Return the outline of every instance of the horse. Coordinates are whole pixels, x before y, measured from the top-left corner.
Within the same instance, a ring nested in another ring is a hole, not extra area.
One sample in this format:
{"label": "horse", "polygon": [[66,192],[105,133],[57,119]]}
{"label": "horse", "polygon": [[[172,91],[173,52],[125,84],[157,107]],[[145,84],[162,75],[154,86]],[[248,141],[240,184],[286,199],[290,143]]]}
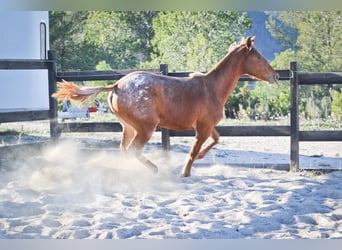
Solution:
{"label": "horse", "polygon": [[[224,105],[237,83],[241,75],[247,75],[271,84],[277,82],[279,76],[266,60],[254,47],[255,36],[247,38],[229,50],[227,54],[207,73],[194,73],[186,77],[174,77],[139,71],[133,72],[125,76],[112,85],[93,87],[79,87],[73,83],[65,82],[60,83],[59,90],[53,94],[54,98],[62,100],[69,99],[84,101],[91,96],[95,96],[99,93],[105,91],[109,92],[108,103],[111,110],[118,118],[123,128],[122,139],[120,145],[121,151],[132,152],[137,159],[154,172],[158,171],[157,166],[143,155],[143,147],[149,141],[157,126],[173,130],[195,130],[196,135],[187,160],[182,171],[182,176],[186,177],[190,176],[191,168],[195,160],[203,158],[211,148],[219,142],[219,134],[215,127],[222,118]],[[210,144],[201,150],[202,146],[209,137],[213,140]]]}

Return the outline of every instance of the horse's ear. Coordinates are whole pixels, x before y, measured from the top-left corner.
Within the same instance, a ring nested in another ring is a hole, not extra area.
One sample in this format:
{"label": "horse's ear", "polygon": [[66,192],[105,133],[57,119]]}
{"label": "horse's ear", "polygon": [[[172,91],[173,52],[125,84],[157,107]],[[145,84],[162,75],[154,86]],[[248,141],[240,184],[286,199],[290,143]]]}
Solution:
{"label": "horse's ear", "polygon": [[248,37],[246,42],[246,46],[250,51],[253,47],[253,44],[255,40],[255,36],[251,37]]}

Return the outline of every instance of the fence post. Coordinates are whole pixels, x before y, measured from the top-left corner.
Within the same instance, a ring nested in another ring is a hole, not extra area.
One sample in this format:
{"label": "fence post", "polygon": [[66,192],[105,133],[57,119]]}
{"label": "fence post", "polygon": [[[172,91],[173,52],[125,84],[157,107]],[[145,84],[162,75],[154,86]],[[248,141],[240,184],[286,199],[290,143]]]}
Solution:
{"label": "fence post", "polygon": [[56,92],[57,86],[57,78],[56,57],[54,51],[53,51],[48,50],[48,55],[49,64],[48,71],[49,93],[49,98],[50,118],[50,136],[52,140],[57,140],[60,135],[61,134],[58,128],[58,123],[57,100],[52,97],[51,95],[55,92]]}
{"label": "fence post", "polygon": [[[170,148],[170,133],[169,129],[163,128],[161,128],[162,149],[166,151],[168,151]],[[161,74],[166,75],[168,75],[168,65],[166,64],[160,64],[160,70]]]}
{"label": "fence post", "polygon": [[291,159],[290,167],[290,171],[298,171],[299,167],[299,96],[298,67],[298,63],[296,62],[291,62],[290,65],[290,70],[292,74],[292,76],[290,80],[291,104],[291,114],[290,112],[291,120],[291,129],[290,148],[291,146],[290,153],[290,161]]}

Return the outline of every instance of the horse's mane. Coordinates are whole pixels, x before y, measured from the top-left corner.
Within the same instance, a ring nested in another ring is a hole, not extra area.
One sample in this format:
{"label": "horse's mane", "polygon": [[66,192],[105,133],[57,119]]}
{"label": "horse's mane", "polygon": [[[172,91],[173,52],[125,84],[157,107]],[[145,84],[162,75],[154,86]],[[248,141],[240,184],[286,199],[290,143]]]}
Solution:
{"label": "horse's mane", "polygon": [[228,51],[228,53],[232,52],[232,51],[241,45],[246,43],[247,38],[243,37],[242,37],[240,41],[241,42],[235,42],[230,45]]}

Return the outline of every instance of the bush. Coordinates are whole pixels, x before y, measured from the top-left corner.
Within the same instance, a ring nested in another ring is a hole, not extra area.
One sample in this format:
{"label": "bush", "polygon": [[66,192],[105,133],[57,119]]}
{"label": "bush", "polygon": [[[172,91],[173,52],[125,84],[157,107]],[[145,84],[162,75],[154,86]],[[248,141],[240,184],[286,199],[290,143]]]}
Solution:
{"label": "bush", "polygon": [[339,92],[335,90],[333,90],[332,93],[332,98],[331,111],[333,118],[337,120],[342,121],[342,92]]}

